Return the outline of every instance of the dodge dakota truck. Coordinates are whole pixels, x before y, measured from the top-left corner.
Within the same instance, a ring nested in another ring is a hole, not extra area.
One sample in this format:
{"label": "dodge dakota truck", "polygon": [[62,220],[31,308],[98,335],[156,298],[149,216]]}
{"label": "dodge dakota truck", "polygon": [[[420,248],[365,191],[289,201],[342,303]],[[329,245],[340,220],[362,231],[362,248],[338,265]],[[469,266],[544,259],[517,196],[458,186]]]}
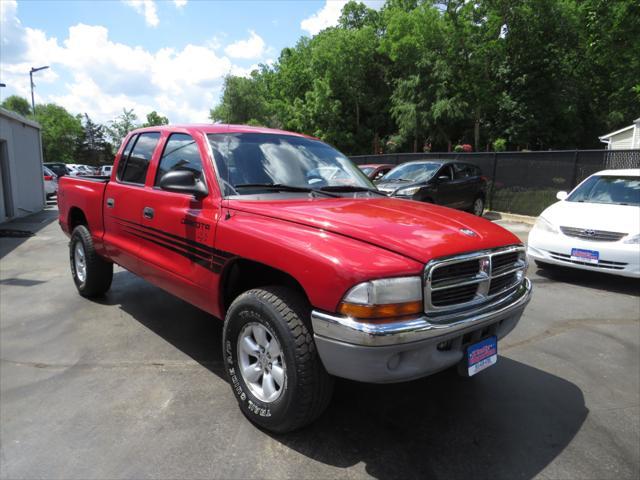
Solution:
{"label": "dodge dakota truck", "polygon": [[531,282],[525,277],[527,262],[523,245],[512,233],[482,218],[444,207],[387,197],[344,155],[317,139],[284,131],[233,125],[176,125],[138,129],[128,135],[117,153],[111,177],[62,177],[59,190],[59,223],[69,238],[71,276],[82,297],[103,296],[111,286],[114,263],[224,321],[222,350],[230,387],[246,417],[263,428],[279,433],[297,429],[319,417],[330,401],[334,377],[377,383],[409,381],[453,367],[468,377],[496,363],[498,342],[516,326],[531,295]]}

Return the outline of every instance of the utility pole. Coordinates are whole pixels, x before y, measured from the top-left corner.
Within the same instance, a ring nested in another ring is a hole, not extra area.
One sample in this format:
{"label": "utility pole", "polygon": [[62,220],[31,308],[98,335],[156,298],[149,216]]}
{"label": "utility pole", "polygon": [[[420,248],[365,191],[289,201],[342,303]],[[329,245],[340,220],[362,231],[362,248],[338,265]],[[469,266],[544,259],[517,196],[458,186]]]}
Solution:
{"label": "utility pole", "polygon": [[32,109],[32,113],[35,118],[35,109],[34,90],[33,73],[49,68],[49,66],[41,66],[43,67],[34,68],[32,67],[29,73],[30,77],[31,97]]}

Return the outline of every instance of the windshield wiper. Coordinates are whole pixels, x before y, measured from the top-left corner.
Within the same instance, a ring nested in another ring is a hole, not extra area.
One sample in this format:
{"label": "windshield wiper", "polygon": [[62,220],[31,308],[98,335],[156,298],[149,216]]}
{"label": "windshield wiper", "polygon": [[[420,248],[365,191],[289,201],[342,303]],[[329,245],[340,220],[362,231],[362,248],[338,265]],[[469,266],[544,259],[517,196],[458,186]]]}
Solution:
{"label": "windshield wiper", "polygon": [[314,193],[330,197],[339,197],[339,195],[332,194],[318,189],[275,183],[276,184],[262,183],[248,183],[246,184],[239,184],[234,186],[235,189],[242,188],[260,188],[272,190],[277,191],[298,192],[309,193]]}
{"label": "windshield wiper", "polygon": [[333,185],[331,186],[326,186],[320,187],[320,191],[321,190],[325,192],[329,191],[334,192],[368,192],[378,194],[386,197],[387,195],[382,192],[378,190],[366,187],[353,185]]}

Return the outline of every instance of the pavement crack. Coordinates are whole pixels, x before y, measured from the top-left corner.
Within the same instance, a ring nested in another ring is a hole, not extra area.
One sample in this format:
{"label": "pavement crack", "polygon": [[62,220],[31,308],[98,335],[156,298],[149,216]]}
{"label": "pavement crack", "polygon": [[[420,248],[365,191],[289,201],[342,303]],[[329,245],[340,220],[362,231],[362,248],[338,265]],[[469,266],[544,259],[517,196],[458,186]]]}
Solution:
{"label": "pavement crack", "polygon": [[222,360],[202,361],[185,361],[163,362],[130,362],[108,363],[47,363],[39,362],[19,361],[8,359],[0,359],[0,363],[9,364],[21,367],[27,367],[41,369],[53,369],[51,370],[62,369],[76,368],[85,369],[103,369],[107,370],[124,369],[144,368],[155,369],[178,369],[208,367],[219,367],[223,364]]}

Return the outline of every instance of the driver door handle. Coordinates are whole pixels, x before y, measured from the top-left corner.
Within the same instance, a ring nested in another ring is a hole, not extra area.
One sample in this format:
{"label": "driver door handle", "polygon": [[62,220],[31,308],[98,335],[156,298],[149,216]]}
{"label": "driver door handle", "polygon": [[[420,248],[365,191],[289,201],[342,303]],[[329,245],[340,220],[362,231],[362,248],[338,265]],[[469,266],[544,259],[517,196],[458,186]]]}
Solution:
{"label": "driver door handle", "polygon": [[150,207],[144,207],[143,212],[143,217],[147,219],[153,219],[154,215],[154,209]]}

